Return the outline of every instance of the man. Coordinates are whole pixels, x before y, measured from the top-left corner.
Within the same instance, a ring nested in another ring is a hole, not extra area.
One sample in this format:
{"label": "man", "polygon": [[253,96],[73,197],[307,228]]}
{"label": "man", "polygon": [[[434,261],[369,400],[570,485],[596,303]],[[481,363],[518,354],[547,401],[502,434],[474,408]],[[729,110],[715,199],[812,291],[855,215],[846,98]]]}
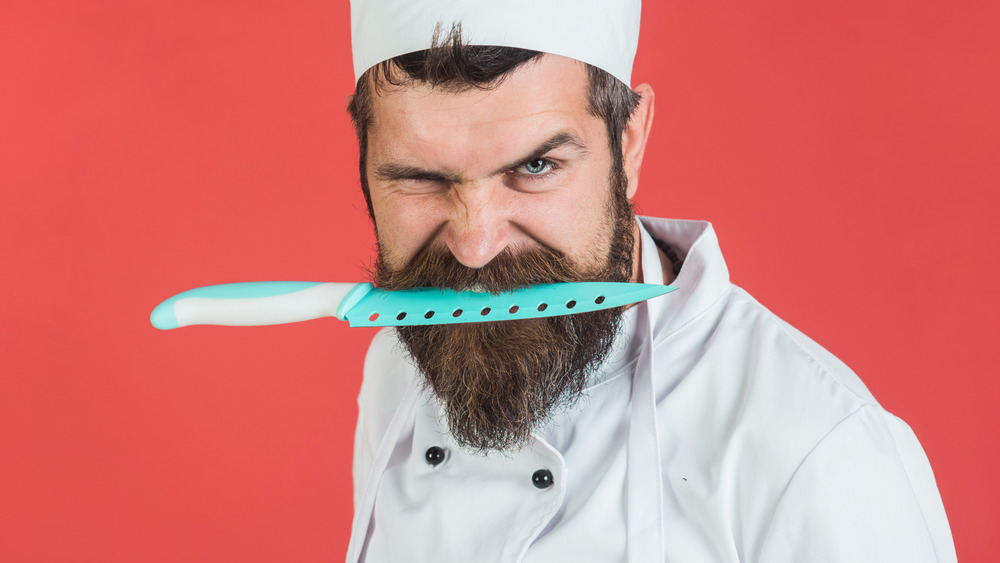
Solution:
{"label": "man", "polygon": [[634,217],[631,206],[653,120],[654,96],[650,85],[628,88],[638,31],[639,1],[610,0],[582,5],[564,0],[495,3],[355,1],[352,11],[357,89],[349,105],[359,136],[361,182],[380,246],[373,282],[390,289],[430,286],[496,292],[548,282],[610,280],[676,285],[677,291],[626,309],[533,320],[406,328],[379,332],[369,350],[361,392],[354,461],[356,514],[347,561],[953,561],[955,556],[948,525],[928,462],[909,427],[882,409],[850,369],[731,284],[712,229],[707,223]]}

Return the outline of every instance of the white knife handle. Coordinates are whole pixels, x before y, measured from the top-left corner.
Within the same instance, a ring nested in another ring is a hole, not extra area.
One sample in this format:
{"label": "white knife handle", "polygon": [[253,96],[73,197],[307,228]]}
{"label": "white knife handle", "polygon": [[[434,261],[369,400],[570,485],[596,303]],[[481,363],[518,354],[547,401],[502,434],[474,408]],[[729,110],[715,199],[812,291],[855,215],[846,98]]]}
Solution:
{"label": "white knife handle", "polygon": [[247,326],[281,324],[333,316],[343,319],[343,314],[373,288],[369,283],[282,282],[246,282],[203,287],[190,290],[169,298],[154,309],[150,318],[154,328],[169,329],[193,325]]}

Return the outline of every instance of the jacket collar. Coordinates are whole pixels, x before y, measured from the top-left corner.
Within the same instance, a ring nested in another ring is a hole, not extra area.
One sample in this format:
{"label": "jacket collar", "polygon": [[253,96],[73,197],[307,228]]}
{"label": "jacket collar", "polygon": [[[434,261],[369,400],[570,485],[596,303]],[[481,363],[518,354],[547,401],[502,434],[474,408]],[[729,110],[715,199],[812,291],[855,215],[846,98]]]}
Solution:
{"label": "jacket collar", "polygon": [[679,289],[648,301],[650,306],[655,308],[653,334],[656,341],[669,336],[709,308],[727,294],[731,286],[727,267],[723,258],[715,232],[710,222],[640,217],[643,262],[642,267],[644,280],[658,280],[662,281],[659,259],[649,259],[657,256],[655,248],[649,248],[655,239],[669,244],[684,263],[673,284]]}

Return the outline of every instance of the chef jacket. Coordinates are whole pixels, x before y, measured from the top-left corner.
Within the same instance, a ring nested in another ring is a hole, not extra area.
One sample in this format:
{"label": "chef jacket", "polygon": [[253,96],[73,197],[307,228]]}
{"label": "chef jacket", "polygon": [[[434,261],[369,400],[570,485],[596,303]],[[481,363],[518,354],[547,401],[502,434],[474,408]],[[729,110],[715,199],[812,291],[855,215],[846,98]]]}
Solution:
{"label": "chef jacket", "polygon": [[929,462],[909,426],[882,408],[855,374],[840,361],[731,283],[714,231],[709,223],[640,217],[642,268],[645,283],[664,283],[654,239],[668,243],[683,262],[672,292],[628,309],[616,345],[579,402],[556,413],[534,433],[530,444],[517,451],[474,454],[462,450],[449,434],[440,403],[424,385],[391,328],[378,332],[368,352],[360,395],[353,470],[355,515],[347,561],[576,562],[895,562],[956,561],[952,537]]}

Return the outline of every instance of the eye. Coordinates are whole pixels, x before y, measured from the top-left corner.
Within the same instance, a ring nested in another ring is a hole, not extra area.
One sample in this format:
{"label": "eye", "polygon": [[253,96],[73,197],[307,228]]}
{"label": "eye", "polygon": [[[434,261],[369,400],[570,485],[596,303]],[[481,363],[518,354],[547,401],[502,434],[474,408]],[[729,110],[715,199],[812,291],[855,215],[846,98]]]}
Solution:
{"label": "eye", "polygon": [[541,175],[552,170],[553,166],[551,162],[544,159],[538,158],[529,161],[517,169],[517,172],[528,175]]}

